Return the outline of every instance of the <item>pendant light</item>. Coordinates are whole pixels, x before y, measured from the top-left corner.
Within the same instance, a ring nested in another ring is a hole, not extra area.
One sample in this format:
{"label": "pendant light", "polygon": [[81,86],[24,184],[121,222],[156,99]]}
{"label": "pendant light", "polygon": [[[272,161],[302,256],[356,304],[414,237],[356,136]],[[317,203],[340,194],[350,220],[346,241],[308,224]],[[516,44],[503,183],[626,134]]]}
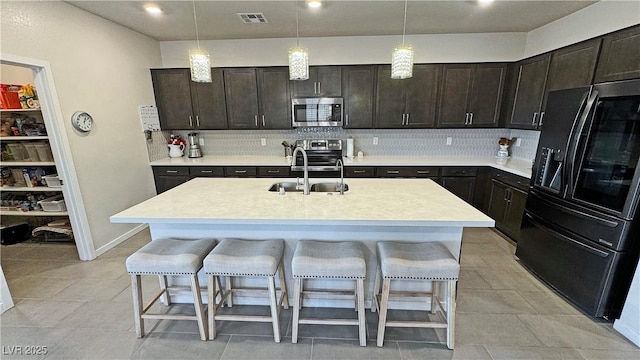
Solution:
{"label": "pendant light", "polygon": [[212,82],[210,59],[208,52],[200,48],[195,4],[195,0],[192,0],[196,35],[197,49],[189,50],[189,58],[190,64],[191,80],[195,82],[199,82],[203,83]]}
{"label": "pendant light", "polygon": [[407,14],[407,0],[405,0],[402,45],[395,47],[392,55],[391,70],[391,79],[404,79],[412,77],[413,57],[414,53],[412,46],[408,44],[405,44],[406,20]]}
{"label": "pendant light", "polygon": [[290,49],[288,53],[289,68],[290,80],[309,80],[309,66],[308,53],[307,49],[299,46],[299,29],[298,8],[296,3],[296,47]]}

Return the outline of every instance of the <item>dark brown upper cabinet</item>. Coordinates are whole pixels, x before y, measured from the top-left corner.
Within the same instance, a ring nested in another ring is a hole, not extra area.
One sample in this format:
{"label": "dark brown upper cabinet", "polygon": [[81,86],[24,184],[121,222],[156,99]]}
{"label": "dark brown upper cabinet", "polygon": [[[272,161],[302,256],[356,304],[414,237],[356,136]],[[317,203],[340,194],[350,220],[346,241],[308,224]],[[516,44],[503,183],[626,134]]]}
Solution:
{"label": "dark brown upper cabinet", "polygon": [[408,79],[391,79],[391,70],[390,65],[380,65],[377,69],[377,78],[375,124],[375,128],[430,128],[434,126],[436,113],[437,95],[442,65],[428,65],[422,64],[413,66],[413,77]]}
{"label": "dark brown upper cabinet", "polygon": [[551,55],[551,60],[546,85],[545,93],[551,91],[586,86],[592,84],[601,43],[601,39],[595,39],[586,41],[554,51]]}
{"label": "dark brown upper cabinet", "polygon": [[311,66],[309,69],[309,80],[292,80],[293,97],[337,97],[342,96],[341,88],[342,84],[341,66]]}
{"label": "dark brown upper cabinet", "polygon": [[497,127],[504,83],[507,70],[507,64],[501,63],[499,64],[452,64],[443,66],[443,81],[439,92],[438,127],[452,128],[457,127]]}
{"label": "dark brown upper cabinet", "polygon": [[634,26],[634,27],[619,31],[603,37],[602,48],[596,71],[595,79],[595,83],[631,79],[640,77],[640,26]]}
{"label": "dark brown upper cabinet", "polygon": [[224,70],[224,77],[228,116],[230,129],[284,129],[291,128],[290,95],[288,73],[288,67],[275,67],[273,68],[233,68]]}
{"label": "dark brown upper cabinet", "polygon": [[151,69],[155,99],[161,128],[165,130],[186,130],[195,129],[200,130],[227,129],[227,118],[223,77],[221,69],[212,69],[212,83],[197,83],[191,81],[189,69]]}
{"label": "dark brown upper cabinet", "polygon": [[510,114],[511,114],[509,123],[511,128],[534,129],[538,127],[545,91],[545,87],[551,54],[544,54],[532,58],[526,59],[515,64],[514,69],[515,83],[515,93]]}
{"label": "dark brown upper cabinet", "polygon": [[342,69],[342,74],[344,105],[344,111],[343,128],[360,128],[369,129],[373,127],[374,105],[375,66],[344,66]]}

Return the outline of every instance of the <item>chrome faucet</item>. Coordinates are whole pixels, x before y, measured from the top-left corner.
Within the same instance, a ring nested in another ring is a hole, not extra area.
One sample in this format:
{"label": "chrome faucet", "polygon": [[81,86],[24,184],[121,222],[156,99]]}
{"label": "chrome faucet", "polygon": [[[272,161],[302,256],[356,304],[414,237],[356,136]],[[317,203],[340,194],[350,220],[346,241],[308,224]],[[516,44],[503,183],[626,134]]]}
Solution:
{"label": "chrome faucet", "polygon": [[340,166],[340,175],[341,179],[340,186],[340,195],[344,195],[344,166],[343,161],[342,159],[338,159],[336,163],[336,166]]}
{"label": "chrome faucet", "polygon": [[302,152],[303,158],[304,173],[303,194],[308,196],[310,192],[310,188],[308,172],[308,159],[306,151],[301,147],[296,147],[292,155],[292,164],[296,164],[295,163],[296,156],[299,151]]}

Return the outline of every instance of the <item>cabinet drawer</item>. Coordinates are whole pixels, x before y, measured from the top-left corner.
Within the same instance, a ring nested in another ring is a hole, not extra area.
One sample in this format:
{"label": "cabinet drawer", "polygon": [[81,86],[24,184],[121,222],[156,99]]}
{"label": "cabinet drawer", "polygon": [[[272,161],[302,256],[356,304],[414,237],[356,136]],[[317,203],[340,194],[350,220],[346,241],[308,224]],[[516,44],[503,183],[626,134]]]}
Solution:
{"label": "cabinet drawer", "polygon": [[189,168],[189,172],[190,176],[195,177],[223,177],[224,175],[224,169],[221,167],[203,167],[197,166],[199,167],[191,167]]}
{"label": "cabinet drawer", "polygon": [[498,170],[494,171],[493,179],[500,181],[506,184],[525,191],[528,191],[529,184],[530,180],[526,178]]}
{"label": "cabinet drawer", "polygon": [[227,177],[256,177],[257,172],[256,167],[224,167],[224,176]]}
{"label": "cabinet drawer", "polygon": [[473,167],[443,167],[441,171],[441,176],[446,177],[475,177],[477,174],[477,168]]}
{"label": "cabinet drawer", "polygon": [[189,174],[189,168],[185,166],[156,166],[158,167],[153,167],[153,171],[154,175],[159,176],[157,175],[170,176],[188,176]]}
{"label": "cabinet drawer", "polygon": [[379,177],[387,177],[391,178],[395,177],[412,178],[429,178],[438,177],[439,173],[439,167],[380,167],[376,169],[376,175]]}
{"label": "cabinet drawer", "polygon": [[290,175],[290,167],[259,167],[258,170],[258,176],[263,177],[289,177]]}
{"label": "cabinet drawer", "polygon": [[349,177],[354,178],[358,177],[367,178],[371,178],[375,177],[375,168],[373,167],[345,167],[344,172],[345,177]]}

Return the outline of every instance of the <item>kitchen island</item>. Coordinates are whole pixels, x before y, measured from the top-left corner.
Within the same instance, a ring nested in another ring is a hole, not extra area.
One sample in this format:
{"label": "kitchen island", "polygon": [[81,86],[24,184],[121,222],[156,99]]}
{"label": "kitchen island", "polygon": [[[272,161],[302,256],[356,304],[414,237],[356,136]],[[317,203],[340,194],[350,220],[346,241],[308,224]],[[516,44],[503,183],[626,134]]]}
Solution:
{"label": "kitchen island", "polygon": [[[110,221],[120,223],[145,223],[149,225],[152,239],[167,237],[192,238],[235,238],[256,239],[283,238],[286,242],[284,258],[285,274],[290,279],[290,262],[297,240],[309,239],[335,241],[361,241],[367,249],[367,278],[365,286],[366,300],[370,305],[376,268],[375,242],[380,240],[441,241],[458,258],[460,253],[463,227],[494,227],[493,220],[429,179],[346,179],[349,189],[344,195],[333,192],[320,192],[304,195],[300,192],[287,192],[283,194],[268,191],[272,184],[279,182],[296,181],[295,179],[249,178],[196,178],[112,216]],[[352,302],[343,304],[338,299],[325,298],[316,300],[320,306],[325,301],[334,306],[352,306]],[[172,300],[189,302],[190,297],[176,292]],[[311,179],[311,183],[335,182],[341,179]],[[259,299],[239,298],[238,303],[257,303]],[[248,278],[247,284],[254,284]],[[339,286],[340,282],[329,284]]]}

